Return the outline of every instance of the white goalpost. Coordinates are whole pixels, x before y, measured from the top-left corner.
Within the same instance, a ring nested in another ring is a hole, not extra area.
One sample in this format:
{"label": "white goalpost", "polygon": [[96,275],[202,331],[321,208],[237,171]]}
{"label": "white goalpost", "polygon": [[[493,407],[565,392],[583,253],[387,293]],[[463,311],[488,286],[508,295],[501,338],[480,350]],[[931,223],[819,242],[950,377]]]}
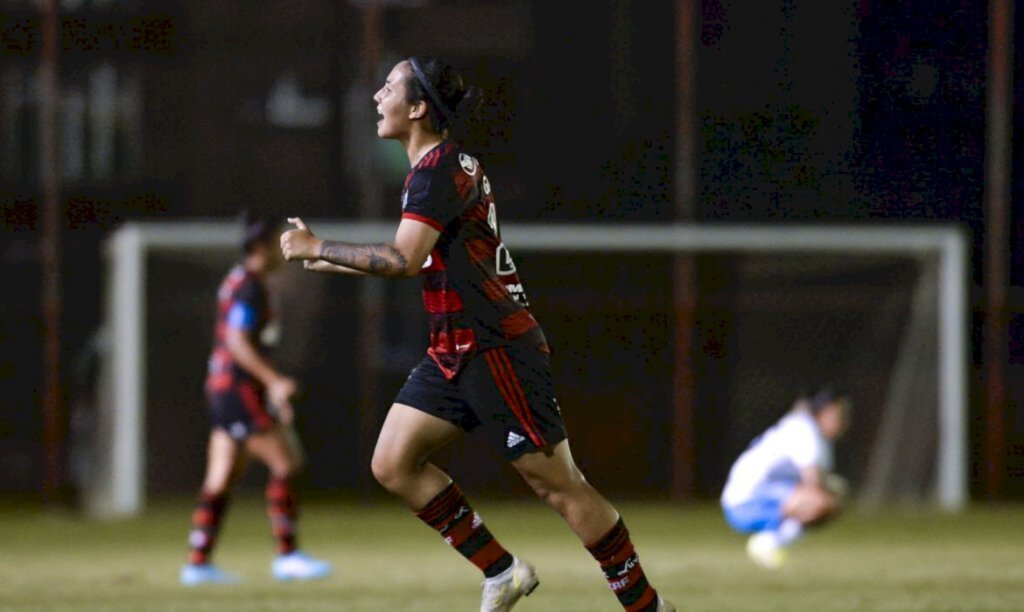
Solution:
{"label": "white goalpost", "polygon": [[[884,496],[882,483],[893,466],[890,456],[899,446],[899,423],[915,405],[908,395],[916,339],[935,343],[934,406],[936,426],[933,501],[947,511],[961,510],[967,502],[968,247],[965,233],[957,226],[916,225],[648,224],[541,224],[507,223],[502,226],[503,237],[512,252],[661,254],[886,255],[913,258],[921,270],[912,298],[915,303],[902,348],[898,351],[887,396],[894,408],[883,415],[883,428],[872,452],[877,459],[868,467],[862,493],[868,501]],[[234,248],[238,241],[238,224],[221,220],[198,219],[172,222],[127,223],[112,234],[105,245],[106,271],[104,334],[107,339],[103,363],[93,445],[93,474],[83,495],[87,513],[98,518],[129,517],[142,511],[146,497],[147,327],[147,259],[169,251],[201,252]],[[378,242],[393,239],[395,223],[309,219],[309,224],[319,236],[358,242]]]}

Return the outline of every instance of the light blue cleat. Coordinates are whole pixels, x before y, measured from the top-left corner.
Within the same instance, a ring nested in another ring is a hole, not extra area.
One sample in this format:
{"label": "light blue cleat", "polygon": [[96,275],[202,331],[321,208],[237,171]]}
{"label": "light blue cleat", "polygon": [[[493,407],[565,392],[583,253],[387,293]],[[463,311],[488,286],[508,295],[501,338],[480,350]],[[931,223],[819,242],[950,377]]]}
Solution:
{"label": "light blue cleat", "polygon": [[239,576],[226,572],[214,565],[209,563],[203,564],[187,564],[182,567],[180,574],[180,580],[183,585],[188,587],[192,587],[204,584],[238,584],[242,582]]}
{"label": "light blue cleat", "polygon": [[272,574],[274,578],[281,581],[304,580],[314,580],[326,577],[332,573],[332,567],[330,563],[325,561],[314,559],[299,551],[295,551],[289,554],[277,556],[272,563]]}

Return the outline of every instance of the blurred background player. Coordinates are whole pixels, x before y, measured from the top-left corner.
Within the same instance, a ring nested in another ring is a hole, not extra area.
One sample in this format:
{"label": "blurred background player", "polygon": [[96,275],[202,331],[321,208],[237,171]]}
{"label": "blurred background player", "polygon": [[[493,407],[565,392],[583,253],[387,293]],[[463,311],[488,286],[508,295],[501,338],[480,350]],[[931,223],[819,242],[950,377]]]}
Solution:
{"label": "blurred background player", "polygon": [[758,565],[775,569],[785,561],[787,547],[799,538],[806,528],[823,524],[839,514],[846,489],[845,481],[833,471],[833,443],[848,427],[850,401],[826,387],[815,393],[800,397],[783,417],[755,439],[732,465],[721,498],[721,505],[728,524],[739,533],[751,534],[747,544],[747,553]]}
{"label": "blurred background player", "polygon": [[281,248],[288,260],[303,260],[306,269],[394,277],[421,277],[429,327],[430,349],[400,391],[383,424],[371,462],[375,477],[484,574],[481,611],[507,611],[539,584],[534,566],[503,549],[449,475],[427,460],[430,454],[466,431],[478,431],[507,458],[538,496],[559,512],[599,564],[620,604],[628,611],[674,611],[647,581],[627,529],[615,508],[588,483],[571,457],[564,423],[553,393],[549,362],[550,351],[541,328],[529,311],[527,297],[508,249],[501,241],[495,198],[480,163],[447,138],[451,119],[473,99],[457,71],[443,61],[411,58],[396,64],[373,99],[379,115],[377,135],[401,142],[411,165],[402,195],[402,217],[393,243],[355,244],[317,239],[300,219],[290,219],[298,227],[282,234]]}
{"label": "blurred background player", "polygon": [[277,580],[303,580],[321,578],[331,573],[331,564],[308,557],[297,549],[298,507],[291,480],[301,467],[301,452],[291,426],[294,414],[292,400],[298,390],[296,381],[278,371],[268,358],[268,347],[276,342],[276,324],[272,324],[266,277],[284,263],[277,243],[281,229],[264,218],[243,214],[243,260],[232,268],[220,286],[213,346],[209,361],[206,390],[212,427],[209,439],[206,471],[199,503],[193,514],[188,563],[181,569],[180,580],[186,587],[207,583],[237,583],[240,579],[211,563],[210,558],[226,511],[231,490],[243,474],[250,455],[267,466],[270,475],[266,490],[267,511],[276,545],[276,556],[271,563],[271,573]]}

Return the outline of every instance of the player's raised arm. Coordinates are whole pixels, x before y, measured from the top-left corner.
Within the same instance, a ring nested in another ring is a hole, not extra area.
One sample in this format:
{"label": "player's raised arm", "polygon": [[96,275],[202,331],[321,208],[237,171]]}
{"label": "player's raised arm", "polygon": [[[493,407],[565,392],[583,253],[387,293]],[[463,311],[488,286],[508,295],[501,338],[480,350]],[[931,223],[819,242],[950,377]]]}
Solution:
{"label": "player's raised arm", "polygon": [[313,261],[306,268],[315,270],[346,273],[362,273],[376,276],[393,277],[409,277],[417,275],[437,241],[440,232],[429,225],[412,219],[402,219],[393,242],[374,244],[359,244],[317,239],[299,218],[288,219],[298,228],[284,233],[281,238],[282,250],[287,260]]}
{"label": "player's raised arm", "polygon": [[302,253],[311,252],[315,253],[319,252],[318,240],[309,228],[301,218],[296,217],[287,219],[289,223],[296,225],[296,228],[283,233],[280,238],[281,249],[287,260],[301,259],[305,269],[320,272],[353,275],[364,275],[364,272],[343,266],[334,264],[315,258],[306,258],[301,256]]}

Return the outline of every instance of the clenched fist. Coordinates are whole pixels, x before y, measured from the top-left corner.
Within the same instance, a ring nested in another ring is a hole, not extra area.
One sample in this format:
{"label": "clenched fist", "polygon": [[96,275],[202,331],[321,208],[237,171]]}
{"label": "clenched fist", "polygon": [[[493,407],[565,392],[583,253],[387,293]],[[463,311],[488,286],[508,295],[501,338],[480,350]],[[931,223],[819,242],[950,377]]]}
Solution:
{"label": "clenched fist", "polygon": [[288,223],[295,225],[297,229],[291,229],[283,233],[280,238],[281,250],[286,260],[313,260],[318,259],[320,254],[321,242],[301,219],[297,217],[288,219]]}

